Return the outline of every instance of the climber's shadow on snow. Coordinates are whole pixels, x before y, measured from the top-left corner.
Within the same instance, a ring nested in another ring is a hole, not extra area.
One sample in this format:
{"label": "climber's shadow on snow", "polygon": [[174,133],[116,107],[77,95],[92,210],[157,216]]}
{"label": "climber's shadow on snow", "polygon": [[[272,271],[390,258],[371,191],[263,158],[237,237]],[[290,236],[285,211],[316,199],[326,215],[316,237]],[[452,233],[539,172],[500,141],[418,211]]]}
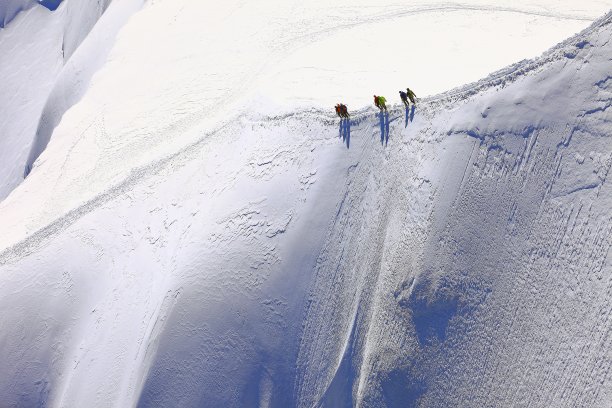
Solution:
{"label": "climber's shadow on snow", "polygon": [[382,111],[378,114],[379,118],[379,122],[381,137],[381,144],[386,145],[387,145],[389,138],[389,116],[388,112],[384,112]]}
{"label": "climber's shadow on snow", "polygon": [[342,137],[343,141],[346,145],[347,148],[350,148],[350,142],[351,124],[350,119],[346,118],[344,118],[340,120],[339,132],[339,136]]}
{"label": "climber's shadow on snow", "polygon": [[414,104],[410,107],[406,106],[405,111],[405,127],[407,127],[408,123],[412,122],[414,118],[415,108]]}

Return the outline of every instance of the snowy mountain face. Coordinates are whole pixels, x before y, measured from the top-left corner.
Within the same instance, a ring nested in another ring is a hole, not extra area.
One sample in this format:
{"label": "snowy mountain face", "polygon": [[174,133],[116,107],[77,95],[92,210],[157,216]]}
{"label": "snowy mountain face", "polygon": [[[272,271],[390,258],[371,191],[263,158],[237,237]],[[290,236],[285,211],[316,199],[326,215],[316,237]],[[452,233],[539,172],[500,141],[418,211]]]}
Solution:
{"label": "snowy mountain face", "polygon": [[[369,7],[365,2],[337,8],[316,2],[227,2],[212,9],[199,0],[125,1],[113,1],[90,31],[32,99],[40,116],[9,164],[1,160],[2,172],[28,165],[28,177],[13,184],[0,204],[0,390],[0,406],[99,407],[412,407],[468,406],[607,407],[612,399],[612,260],[612,190],[607,179],[612,162],[612,71],[612,13],[533,60],[518,62],[479,81],[422,100],[410,111],[393,103],[399,74],[374,75],[370,86],[356,79],[365,74],[350,62],[350,54],[361,53],[365,71],[384,74],[386,69],[367,61],[367,51],[385,53],[379,39],[340,51],[333,83],[312,88],[330,69],[316,53],[368,33],[379,33],[377,23],[413,22],[435,9],[433,20],[465,25],[472,13],[511,15],[523,41],[534,42],[518,23],[528,15],[531,22],[564,19],[564,27],[589,18],[585,10],[550,11],[544,3],[502,11],[487,3]],[[0,50],[16,44],[38,45],[18,25],[46,22],[57,29],[55,18],[72,3],[64,1],[54,13],[37,6],[21,13],[0,33]],[[349,109],[381,88],[391,103],[388,116],[367,107],[351,109],[351,120],[340,122],[326,104],[340,101],[336,92],[344,82]],[[35,110],[6,110],[2,100],[3,129],[21,129]],[[427,77],[418,69],[409,73],[422,81],[424,92],[436,92],[436,69]],[[469,64],[456,57],[455,86],[466,82]],[[37,67],[30,52],[6,61],[28,61],[23,67]],[[2,60],[0,70],[15,67]]]}
{"label": "snowy mountain face", "polygon": [[[114,17],[106,17],[92,33],[92,28],[110,4],[110,0],[86,0],[46,1],[37,2],[25,0],[3,0],[0,4],[0,23],[0,53],[2,60],[0,67],[1,84],[0,110],[4,118],[11,118],[0,123],[0,200],[4,199],[23,179],[29,172],[31,165],[45,147],[51,132],[67,109],[79,100],[86,88],[91,77],[105,61],[117,31],[129,16],[143,2],[134,0],[124,1],[110,9]],[[73,55],[81,44],[82,48],[78,55]]]}

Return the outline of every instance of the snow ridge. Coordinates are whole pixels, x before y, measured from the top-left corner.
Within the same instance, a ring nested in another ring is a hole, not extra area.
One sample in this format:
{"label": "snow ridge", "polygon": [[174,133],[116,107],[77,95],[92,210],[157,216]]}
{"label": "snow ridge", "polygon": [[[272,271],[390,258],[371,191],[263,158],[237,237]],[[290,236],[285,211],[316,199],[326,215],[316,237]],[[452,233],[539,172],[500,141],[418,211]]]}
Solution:
{"label": "snow ridge", "polygon": [[[159,168],[169,165],[174,160],[187,156],[204,143],[209,143],[211,137],[222,137],[222,133],[229,123],[238,122],[247,117],[247,113],[240,113],[219,126],[214,131],[202,135],[196,142],[169,156],[139,168],[133,169],[129,177],[83,204],[46,226],[32,233],[26,238],[3,249],[0,253],[0,264],[12,262],[31,253],[48,239],[64,230],[78,219],[96,208],[128,190],[140,179],[155,173]],[[581,40],[595,32],[600,30],[612,23],[612,12],[609,12],[583,31],[555,46],[541,57],[533,60],[525,60],[497,72],[477,82],[430,97],[424,98],[419,106],[419,111],[428,116],[433,115],[460,101],[466,101],[473,96],[494,88],[503,87],[524,76],[542,69],[548,64],[564,58],[577,49],[581,49]],[[310,109],[279,115],[267,115],[256,119],[265,123],[283,122],[288,119],[313,120],[322,121],[326,126],[335,124],[334,116],[326,110],[311,108]],[[372,107],[353,112],[353,122],[358,124],[375,112]],[[396,105],[389,110],[396,115],[404,110]]]}
{"label": "snow ridge", "polygon": [[[153,133],[131,125],[121,136],[142,137],[140,144],[124,144],[103,116],[92,118],[83,106],[99,95],[93,86],[89,96],[67,112],[97,130],[86,137],[74,137],[65,122],[28,181],[0,206],[25,221],[13,236],[0,236],[0,325],[9,329],[0,334],[0,357],[9,370],[0,371],[0,395],[7,406],[117,406],[164,407],[187,406],[338,407],[472,406],[605,407],[612,397],[611,295],[612,202],[610,125],[611,13],[590,28],[535,60],[522,62],[473,84],[422,101],[413,111],[394,106],[387,115],[364,108],[342,123],[329,112],[314,108],[270,116],[248,108],[209,126],[193,126],[193,113],[206,110],[193,94],[186,107]],[[81,175],[81,166],[112,166],[158,136],[165,146],[100,184]],[[178,2],[172,0],[147,8],[132,20],[131,35],[165,18]],[[42,208],[58,203],[71,210],[34,214],[14,197],[40,198]],[[62,201],[39,193],[41,175],[65,195]],[[102,71],[96,87],[120,84],[117,71]],[[189,12],[177,16],[176,27],[201,19]],[[96,148],[107,149],[99,162],[86,162]],[[75,184],[76,189],[60,190],[60,178]],[[251,13],[229,7],[227,13]],[[84,188],[74,196],[63,192]]]}
{"label": "snow ridge", "polygon": [[493,73],[479,81],[450,90],[438,95],[434,95],[423,100],[427,102],[445,105],[454,103],[460,100],[469,98],[469,96],[483,92],[490,88],[499,87],[503,87],[508,83],[512,82],[523,75],[527,75],[542,68],[551,62],[558,60],[574,53],[576,49],[581,49],[587,44],[581,40],[598,30],[612,23],[612,10],[605,15],[599,18],[583,31],[565,40],[544,53],[542,56],[532,60],[524,60]]}
{"label": "snow ridge", "polygon": [[[447,104],[457,95],[469,98],[447,110],[438,108],[403,126],[414,127],[385,159],[372,165],[362,161],[351,179],[348,195],[344,196],[318,263],[301,344],[296,387],[297,406],[602,406],[606,406],[612,381],[607,362],[612,354],[609,342],[610,326],[609,282],[612,221],[609,211],[611,189],[607,179],[612,162],[609,140],[610,119],[606,112],[611,94],[606,73],[610,50],[610,13],[595,26],[542,58],[513,69],[517,74],[503,72],[501,81],[498,75],[448,95]],[[425,150],[437,150],[433,164]],[[398,124],[391,125],[391,134],[398,134]]]}

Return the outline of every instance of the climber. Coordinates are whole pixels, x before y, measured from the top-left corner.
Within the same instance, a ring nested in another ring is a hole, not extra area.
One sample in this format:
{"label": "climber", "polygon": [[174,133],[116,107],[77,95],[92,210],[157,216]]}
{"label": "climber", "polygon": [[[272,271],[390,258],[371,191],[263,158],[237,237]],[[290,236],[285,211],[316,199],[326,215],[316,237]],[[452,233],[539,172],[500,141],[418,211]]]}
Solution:
{"label": "climber", "polygon": [[408,96],[406,92],[400,91],[399,90],[400,97],[406,108],[408,108],[409,107]]}
{"label": "climber", "polygon": [[407,89],[407,95],[410,100],[414,106],[416,103],[416,96],[414,92],[408,88]]}
{"label": "climber", "polygon": [[386,102],[386,98],[382,96],[378,96],[377,99],[378,103],[377,105],[381,111],[387,111]]}
{"label": "climber", "polygon": [[374,95],[374,103],[376,107],[380,109],[379,98],[378,96]]}
{"label": "climber", "polygon": [[335,106],[335,110],[337,115],[342,118],[341,109],[340,104],[336,104]]}
{"label": "climber", "polygon": [[348,109],[346,105],[342,104],[340,104],[340,112],[341,116],[345,118],[349,118],[350,116],[348,112]]}

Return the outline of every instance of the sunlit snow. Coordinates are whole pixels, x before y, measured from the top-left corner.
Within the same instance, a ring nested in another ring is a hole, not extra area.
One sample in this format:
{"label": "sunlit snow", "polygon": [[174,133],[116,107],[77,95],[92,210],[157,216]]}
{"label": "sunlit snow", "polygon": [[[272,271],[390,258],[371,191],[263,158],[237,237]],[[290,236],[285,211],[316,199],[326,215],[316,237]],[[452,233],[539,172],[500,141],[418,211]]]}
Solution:
{"label": "sunlit snow", "polygon": [[[612,17],[607,1],[518,1],[506,7],[491,1],[444,2],[340,1],[65,0],[57,5],[11,0],[0,6],[0,225],[0,407],[427,407],[462,406],[605,407],[612,399],[611,291],[612,191],[607,179],[611,167]],[[409,85],[420,97],[416,107],[404,110],[397,93]],[[335,103],[346,102],[352,118],[341,121],[332,110]],[[388,116],[374,108],[372,94],[387,96]]]}

